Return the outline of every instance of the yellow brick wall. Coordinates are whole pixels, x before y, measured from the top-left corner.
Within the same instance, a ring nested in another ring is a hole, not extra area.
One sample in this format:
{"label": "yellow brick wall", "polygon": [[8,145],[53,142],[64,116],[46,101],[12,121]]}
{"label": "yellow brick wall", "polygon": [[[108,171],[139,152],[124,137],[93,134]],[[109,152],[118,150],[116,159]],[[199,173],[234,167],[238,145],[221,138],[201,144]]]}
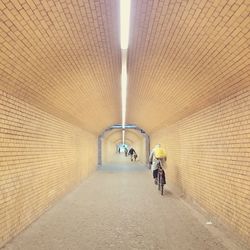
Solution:
{"label": "yellow brick wall", "polygon": [[92,171],[95,169],[97,156],[97,141],[95,136],[51,115],[27,104],[7,94],[0,90],[0,247],[7,241],[18,233],[45,211],[54,201],[67,192],[77,184]]}
{"label": "yellow brick wall", "polygon": [[245,238],[250,237],[249,233],[250,217],[249,213],[250,201],[250,111],[250,87],[237,93],[170,126],[161,129],[151,135],[152,142],[152,146],[157,143],[161,143],[167,149],[168,155],[168,168],[167,173],[170,181],[182,189],[184,193],[190,196],[211,214],[218,218],[226,224],[229,224]]}

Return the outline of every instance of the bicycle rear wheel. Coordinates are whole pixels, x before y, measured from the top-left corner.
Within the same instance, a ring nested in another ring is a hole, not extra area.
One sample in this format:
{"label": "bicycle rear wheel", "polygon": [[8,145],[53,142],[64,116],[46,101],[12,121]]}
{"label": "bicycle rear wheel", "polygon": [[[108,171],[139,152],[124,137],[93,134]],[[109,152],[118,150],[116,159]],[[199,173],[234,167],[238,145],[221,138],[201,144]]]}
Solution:
{"label": "bicycle rear wheel", "polygon": [[165,194],[164,193],[164,184],[161,184],[161,195]]}
{"label": "bicycle rear wheel", "polygon": [[160,190],[161,182],[161,178],[159,172],[158,175],[158,179],[157,177],[158,181],[158,190]]}

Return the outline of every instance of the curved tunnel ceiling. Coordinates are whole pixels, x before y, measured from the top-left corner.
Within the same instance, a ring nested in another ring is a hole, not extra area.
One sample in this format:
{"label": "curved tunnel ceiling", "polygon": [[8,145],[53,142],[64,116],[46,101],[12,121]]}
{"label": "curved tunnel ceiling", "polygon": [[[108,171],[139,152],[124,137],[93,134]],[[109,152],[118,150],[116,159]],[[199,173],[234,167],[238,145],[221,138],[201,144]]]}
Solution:
{"label": "curved tunnel ceiling", "polygon": [[[126,139],[126,144],[130,145],[134,143],[135,142],[127,138]],[[122,140],[120,139],[113,141],[114,144],[122,144]]]}
{"label": "curved tunnel ceiling", "polygon": [[120,56],[118,24],[119,16],[119,11],[118,1],[47,1],[21,1],[12,0],[0,3],[0,17],[3,21],[0,27],[0,71],[1,81],[0,88],[21,99],[44,110],[90,131],[97,133],[111,124],[120,122]]}
{"label": "curved tunnel ceiling", "polygon": [[[114,143],[119,142],[117,141],[122,141],[122,135],[121,130],[111,130],[105,134],[104,139],[106,141],[110,141]],[[127,141],[134,142],[143,138],[143,136],[135,130],[127,130],[126,134],[126,138],[125,142]]]}
{"label": "curved tunnel ceiling", "polygon": [[[60,1],[21,1],[11,0],[0,2],[0,89],[5,91],[43,110],[95,133],[99,133],[109,125],[121,122],[120,77],[121,63],[119,37],[119,1],[113,0],[78,1],[74,0]],[[135,124],[150,132],[163,124],[169,124],[213,103],[249,85],[247,53],[248,13],[246,0],[224,1],[204,1],[198,0],[188,1],[158,0],[150,1],[138,0],[132,1],[131,28],[128,55],[128,91],[127,122]]]}

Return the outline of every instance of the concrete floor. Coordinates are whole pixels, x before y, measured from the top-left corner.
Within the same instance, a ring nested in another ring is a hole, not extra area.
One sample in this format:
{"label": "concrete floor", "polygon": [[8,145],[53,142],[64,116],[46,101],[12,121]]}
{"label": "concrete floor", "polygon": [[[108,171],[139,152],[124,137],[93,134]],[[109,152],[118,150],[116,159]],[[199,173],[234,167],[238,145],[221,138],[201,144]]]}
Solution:
{"label": "concrete floor", "polygon": [[105,166],[87,179],[76,189],[48,211],[39,219],[7,245],[4,250],[69,250],[116,249],[123,250],[138,249],[197,250],[242,249],[226,237],[212,225],[206,225],[206,218],[199,214],[169,190],[165,190],[165,195],[161,196],[153,183],[150,171],[139,164],[128,163],[124,165],[113,165]]}

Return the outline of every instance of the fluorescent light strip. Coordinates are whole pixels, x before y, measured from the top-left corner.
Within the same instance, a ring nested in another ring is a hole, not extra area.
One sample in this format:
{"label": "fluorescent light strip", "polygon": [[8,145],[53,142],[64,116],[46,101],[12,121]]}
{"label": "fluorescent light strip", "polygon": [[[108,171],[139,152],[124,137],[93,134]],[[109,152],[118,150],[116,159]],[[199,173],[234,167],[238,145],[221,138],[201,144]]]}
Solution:
{"label": "fluorescent light strip", "polygon": [[130,12],[131,0],[120,0],[120,37],[121,49],[128,49],[129,34],[129,30]]}
{"label": "fluorescent light strip", "polygon": [[122,143],[124,146],[125,142],[125,130],[122,130]]}
{"label": "fluorescent light strip", "polygon": [[121,90],[122,108],[122,126],[123,130],[125,127],[126,113],[126,109],[127,91],[127,51],[122,51],[122,65],[121,82]]}
{"label": "fluorescent light strip", "polygon": [[126,114],[126,110],[127,90],[127,53],[129,38],[129,30],[130,12],[131,0],[120,0],[120,42],[122,57],[122,63],[121,84],[121,89],[122,109],[122,128],[123,128],[122,132],[122,136],[123,144],[125,144],[125,134]]}

